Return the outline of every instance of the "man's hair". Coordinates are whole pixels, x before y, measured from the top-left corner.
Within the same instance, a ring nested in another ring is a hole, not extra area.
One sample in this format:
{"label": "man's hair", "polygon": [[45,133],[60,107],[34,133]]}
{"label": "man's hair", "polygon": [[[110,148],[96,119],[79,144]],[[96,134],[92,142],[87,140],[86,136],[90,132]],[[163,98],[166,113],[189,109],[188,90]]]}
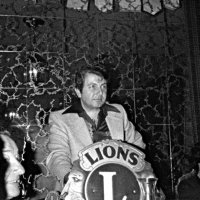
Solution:
{"label": "man's hair", "polygon": [[105,68],[105,66],[98,64],[99,65],[87,66],[82,66],[79,71],[78,70],[75,74],[75,88],[80,90],[81,93],[83,88],[83,87],[85,79],[86,74],[91,73],[99,76],[103,78],[108,82],[109,78],[109,76]]}

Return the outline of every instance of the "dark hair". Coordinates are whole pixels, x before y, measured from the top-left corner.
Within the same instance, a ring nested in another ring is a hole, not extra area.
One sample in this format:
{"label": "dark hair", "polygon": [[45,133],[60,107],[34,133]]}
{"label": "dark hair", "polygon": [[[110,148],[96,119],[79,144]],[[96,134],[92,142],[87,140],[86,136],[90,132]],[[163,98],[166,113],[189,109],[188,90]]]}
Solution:
{"label": "dark hair", "polygon": [[86,74],[90,73],[95,74],[103,78],[108,82],[109,78],[109,76],[105,68],[105,66],[98,64],[99,65],[87,66],[82,66],[79,71],[78,70],[75,74],[75,88],[79,89],[80,91],[81,93],[83,88],[83,87]]}

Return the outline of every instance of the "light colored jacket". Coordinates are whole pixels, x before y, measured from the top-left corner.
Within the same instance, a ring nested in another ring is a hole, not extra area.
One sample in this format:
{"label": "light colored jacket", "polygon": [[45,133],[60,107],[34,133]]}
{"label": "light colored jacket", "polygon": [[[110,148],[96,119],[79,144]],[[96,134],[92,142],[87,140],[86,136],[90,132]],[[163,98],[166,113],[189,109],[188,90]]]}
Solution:
{"label": "light colored jacket", "polygon": [[[65,175],[71,170],[73,162],[78,159],[78,154],[80,150],[93,143],[92,139],[86,124],[83,118],[76,113],[70,113],[62,114],[67,109],[63,109],[63,110],[52,112],[49,117],[50,131],[48,147],[50,153],[46,160],[46,164],[51,174],[57,176],[58,180],[62,183]],[[135,129],[134,125],[128,120],[126,112],[122,106],[118,104],[109,104],[115,107],[120,111],[118,112],[108,111],[108,113],[105,120],[106,120],[112,139],[114,139],[128,142],[138,146],[145,149],[145,145],[143,142],[141,134],[137,131]]]}

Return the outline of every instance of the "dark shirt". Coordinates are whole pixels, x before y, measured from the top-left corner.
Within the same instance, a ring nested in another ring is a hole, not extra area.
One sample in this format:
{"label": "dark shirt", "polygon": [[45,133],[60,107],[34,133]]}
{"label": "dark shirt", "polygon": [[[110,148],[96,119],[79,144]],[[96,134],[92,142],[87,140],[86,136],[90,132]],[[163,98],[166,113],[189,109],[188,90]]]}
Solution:
{"label": "dark shirt", "polygon": [[192,172],[190,173],[184,177],[183,178],[178,185],[178,194],[179,200],[200,200],[200,180],[196,173],[194,172]]}
{"label": "dark shirt", "polygon": [[113,106],[105,103],[100,109],[100,111],[98,115],[98,123],[96,124],[89,116],[85,111],[82,106],[80,101],[78,101],[64,111],[62,114],[71,113],[76,113],[85,120],[87,126],[91,135],[93,142],[96,142],[107,139],[112,139],[105,119],[107,115],[108,111],[117,112],[119,112],[119,110]]}

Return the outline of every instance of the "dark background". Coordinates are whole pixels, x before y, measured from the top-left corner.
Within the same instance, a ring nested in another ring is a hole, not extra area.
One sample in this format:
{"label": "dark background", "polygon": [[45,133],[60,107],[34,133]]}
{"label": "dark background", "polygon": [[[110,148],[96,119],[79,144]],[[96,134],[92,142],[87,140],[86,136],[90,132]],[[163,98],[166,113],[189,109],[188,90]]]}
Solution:
{"label": "dark background", "polygon": [[[46,147],[48,139],[48,128],[47,124],[49,112],[63,108],[71,104],[74,98],[73,87],[74,72],[82,65],[103,62],[111,72],[112,82],[109,93],[109,101],[120,103],[125,107],[130,119],[141,133],[147,145],[147,158],[151,163],[159,179],[159,183],[168,199],[174,199],[175,186],[179,177],[190,170],[190,160],[194,157],[190,153],[191,148],[200,140],[200,107],[199,100],[200,82],[199,78],[200,70],[200,58],[199,54],[200,44],[200,16],[199,12],[200,2],[195,0],[181,1],[181,7],[175,10],[164,9],[155,15],[142,12],[127,12],[111,11],[104,13],[100,11],[91,3],[88,11],[79,11],[67,8],[64,1],[0,0],[0,98],[8,107],[7,111],[1,110],[4,115],[13,112],[18,115],[17,122],[27,135],[26,144],[24,148],[24,159],[23,164],[26,169],[25,180],[29,180],[26,186],[29,195],[33,199],[44,198],[48,192],[53,188],[55,177],[50,176],[45,166],[45,159],[48,154]],[[29,73],[33,69],[37,70],[37,78]]]}

